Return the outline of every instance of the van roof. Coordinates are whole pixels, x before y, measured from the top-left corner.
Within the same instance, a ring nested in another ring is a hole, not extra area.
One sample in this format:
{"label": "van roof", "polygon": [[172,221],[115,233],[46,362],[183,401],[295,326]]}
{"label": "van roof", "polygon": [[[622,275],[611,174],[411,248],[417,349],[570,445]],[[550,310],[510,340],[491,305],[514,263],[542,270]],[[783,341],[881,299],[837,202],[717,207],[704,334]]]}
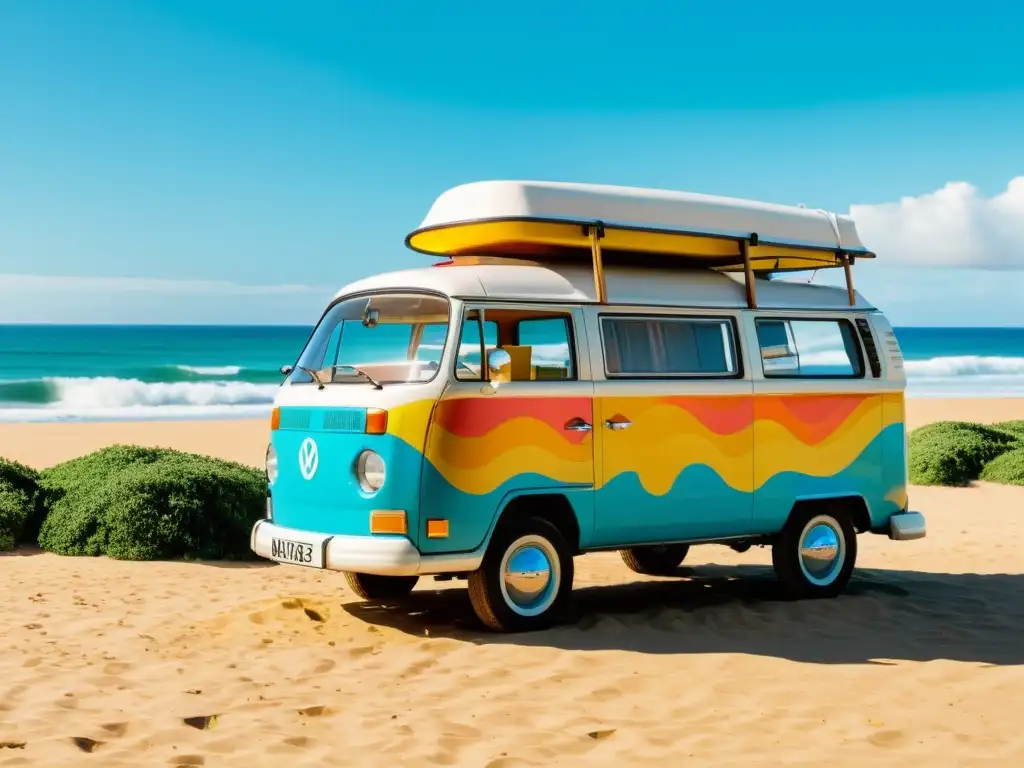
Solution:
{"label": "van roof", "polygon": [[[597,303],[593,274],[589,266],[575,263],[535,263],[524,260],[494,259],[484,263],[444,265],[379,274],[348,284],[335,297],[357,293],[385,290],[429,290],[454,298],[575,303]],[[689,308],[747,308],[743,276],[704,269],[636,268],[610,265],[605,270],[608,303]],[[757,279],[758,308],[768,309],[869,310],[875,308],[856,292],[856,303],[851,307],[846,288],[783,281]]]}
{"label": "van roof", "polygon": [[680,191],[576,183],[498,180],[469,183],[448,189],[437,198],[418,229],[407,235],[406,244],[414,250],[431,255],[452,257],[479,256],[564,260],[568,255],[590,259],[592,227],[599,231],[606,263],[638,264],[659,256],[666,267],[703,267],[736,272],[749,265],[756,272],[774,272],[843,266],[843,257],[874,258],[860,240],[853,219],[822,210]]}

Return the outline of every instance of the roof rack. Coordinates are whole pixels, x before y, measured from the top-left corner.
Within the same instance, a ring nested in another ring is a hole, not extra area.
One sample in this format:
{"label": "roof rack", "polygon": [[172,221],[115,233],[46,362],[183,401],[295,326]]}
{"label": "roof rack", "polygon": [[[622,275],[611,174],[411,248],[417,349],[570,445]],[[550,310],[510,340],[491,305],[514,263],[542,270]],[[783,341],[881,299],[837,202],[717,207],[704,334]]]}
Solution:
{"label": "roof rack", "polygon": [[488,181],[462,185],[445,191],[435,202],[420,227],[406,237],[406,245],[415,251],[447,258],[450,264],[471,263],[479,257],[526,259],[533,261],[589,259],[592,264],[597,301],[607,303],[604,269],[606,264],[703,268],[727,272],[744,271],[748,307],[757,308],[756,278],[789,272],[843,267],[851,307],[857,304],[851,268],[857,259],[876,257],[861,244],[852,219],[826,211],[691,193],[623,187],[547,182]]}

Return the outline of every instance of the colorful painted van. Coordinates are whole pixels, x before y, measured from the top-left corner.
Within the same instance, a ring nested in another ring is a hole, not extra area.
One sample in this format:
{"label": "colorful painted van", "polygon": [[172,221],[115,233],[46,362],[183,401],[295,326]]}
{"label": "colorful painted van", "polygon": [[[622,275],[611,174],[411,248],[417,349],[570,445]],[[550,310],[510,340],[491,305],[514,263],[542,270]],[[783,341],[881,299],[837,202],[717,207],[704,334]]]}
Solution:
{"label": "colorful painted van", "polygon": [[[570,597],[576,555],[618,549],[628,569],[661,577],[675,574],[692,545],[772,546],[774,568],[787,590],[797,597],[835,597],[849,581],[857,556],[857,534],[872,533],[903,541],[925,536],[925,518],[908,508],[903,363],[893,328],[852,286],[852,264],[874,255],[860,243],[852,220],[821,211],[676,192],[554,183],[484,182],[455,187],[438,198],[423,224],[406,239],[412,249],[446,259],[429,267],[369,277],[345,287],[327,308],[276,397],[267,458],[267,516],[253,527],[251,546],[257,554],[280,562],[344,572],[355,593],[367,600],[396,600],[410,593],[420,577],[467,578],[472,606],[484,625],[503,632],[550,626]],[[842,268],[846,288],[784,280],[784,272]]]}

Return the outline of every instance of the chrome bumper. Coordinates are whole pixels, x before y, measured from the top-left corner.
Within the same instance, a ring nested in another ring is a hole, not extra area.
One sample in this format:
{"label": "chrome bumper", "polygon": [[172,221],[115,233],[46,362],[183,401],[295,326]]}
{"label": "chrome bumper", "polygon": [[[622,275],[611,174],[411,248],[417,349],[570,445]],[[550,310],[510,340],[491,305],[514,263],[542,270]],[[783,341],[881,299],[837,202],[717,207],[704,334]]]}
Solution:
{"label": "chrome bumper", "polygon": [[334,571],[391,576],[407,576],[433,574],[470,572],[478,568],[483,558],[482,549],[471,553],[436,555],[422,555],[409,539],[397,536],[365,536],[333,535],[286,528],[264,519],[256,522],[251,533],[250,548],[259,556],[288,565],[297,564],[273,556],[272,538],[313,545],[317,550],[317,562],[315,566]]}
{"label": "chrome bumper", "polygon": [[905,512],[892,515],[889,520],[889,538],[898,541],[907,541],[926,537],[926,522],[924,516],[918,512]]}

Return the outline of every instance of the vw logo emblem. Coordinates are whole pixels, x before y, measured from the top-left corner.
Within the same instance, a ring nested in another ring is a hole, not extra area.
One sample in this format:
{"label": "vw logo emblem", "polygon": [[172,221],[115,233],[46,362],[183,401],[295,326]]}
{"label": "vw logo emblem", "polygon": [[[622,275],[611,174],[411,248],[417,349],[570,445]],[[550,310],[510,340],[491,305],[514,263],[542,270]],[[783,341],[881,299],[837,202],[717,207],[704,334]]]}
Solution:
{"label": "vw logo emblem", "polygon": [[305,480],[311,480],[317,471],[319,458],[317,445],[312,438],[306,438],[300,446],[298,455],[300,472]]}

